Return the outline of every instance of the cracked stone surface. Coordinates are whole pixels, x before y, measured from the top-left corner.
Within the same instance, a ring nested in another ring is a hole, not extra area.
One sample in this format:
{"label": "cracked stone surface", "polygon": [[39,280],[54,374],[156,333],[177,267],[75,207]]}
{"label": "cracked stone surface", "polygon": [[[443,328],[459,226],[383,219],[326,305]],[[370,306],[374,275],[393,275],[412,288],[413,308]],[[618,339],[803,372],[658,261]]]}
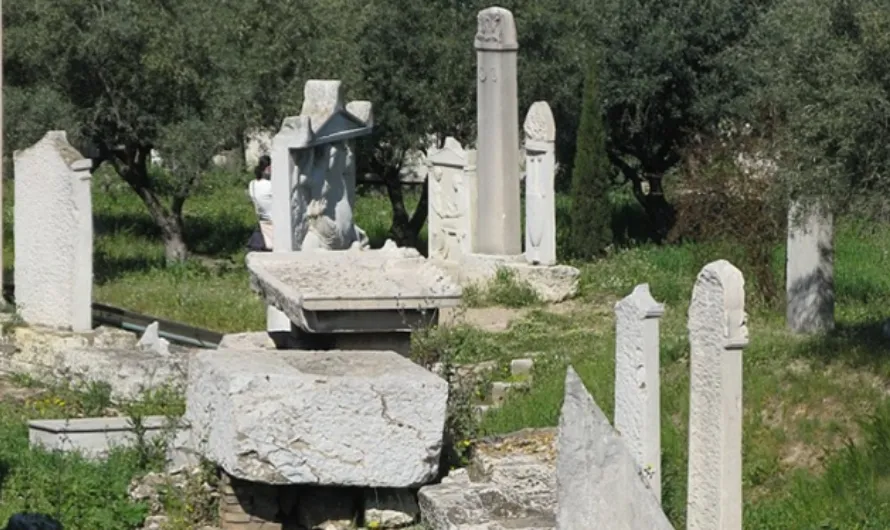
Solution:
{"label": "cracked stone surface", "polygon": [[287,253],[251,253],[246,258],[252,288],[264,297],[266,302],[280,309],[294,322],[300,321],[302,310],[323,310],[429,308],[458,305],[462,290],[445,272],[420,256],[409,256],[393,250],[359,251],[306,251]]}
{"label": "cracked stone surface", "polygon": [[304,484],[404,488],[422,485],[436,476],[442,443],[448,390],[446,381],[392,351],[306,351],[222,350],[200,352],[192,358],[189,372],[186,419],[191,425],[190,444],[208,459],[217,463],[229,474],[241,479],[270,484]]}

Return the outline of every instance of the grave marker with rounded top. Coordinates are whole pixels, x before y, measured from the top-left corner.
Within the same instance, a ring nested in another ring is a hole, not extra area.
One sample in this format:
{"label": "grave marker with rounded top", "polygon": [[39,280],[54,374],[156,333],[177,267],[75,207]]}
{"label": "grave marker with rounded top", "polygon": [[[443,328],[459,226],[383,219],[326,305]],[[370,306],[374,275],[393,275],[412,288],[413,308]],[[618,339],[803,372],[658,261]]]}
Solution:
{"label": "grave marker with rounded top", "polygon": [[518,50],[517,35],[513,15],[509,10],[499,7],[491,7],[479,12],[475,47],[477,51],[477,123],[478,131],[476,168],[478,181],[478,201],[477,220],[474,224],[478,236],[473,241],[475,253],[493,255],[519,255],[522,251],[520,216],[520,188],[518,151],[519,145],[519,130],[517,84],[517,58]]}
{"label": "grave marker with rounded top", "polygon": [[539,101],[532,104],[524,123],[526,171],[526,210],[525,253],[527,262],[538,265],[554,265],[556,261],[556,234],[554,184],[555,170],[555,121],[548,102]]}
{"label": "grave marker with rounded top", "polygon": [[744,280],[741,272],[725,259],[707,264],[697,277],[689,310],[690,374],[689,451],[687,512],[688,530],[740,530],[742,526],[742,351],[749,343],[744,302]]}
{"label": "grave marker with rounded top", "polygon": [[615,391],[615,427],[622,435],[648,481],[650,487],[660,501],[661,497],[660,402],[659,321],[664,311],[663,305],[655,301],[650,293],[648,284],[637,285],[631,294],[616,304],[616,368]]}

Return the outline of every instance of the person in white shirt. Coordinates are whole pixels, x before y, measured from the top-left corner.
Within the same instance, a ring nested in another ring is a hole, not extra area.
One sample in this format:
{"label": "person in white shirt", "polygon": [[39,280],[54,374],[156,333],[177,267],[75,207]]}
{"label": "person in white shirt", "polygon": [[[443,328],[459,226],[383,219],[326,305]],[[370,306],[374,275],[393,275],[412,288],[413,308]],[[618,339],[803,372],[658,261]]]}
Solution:
{"label": "person in white shirt", "polygon": [[[251,181],[248,187],[248,194],[253,202],[259,225],[259,229],[265,248],[252,248],[257,245],[247,244],[253,250],[262,250],[271,251],[273,247],[272,202],[271,171],[271,159],[267,154],[260,157],[259,162],[254,171],[255,179]],[[256,238],[252,236],[251,243]]]}

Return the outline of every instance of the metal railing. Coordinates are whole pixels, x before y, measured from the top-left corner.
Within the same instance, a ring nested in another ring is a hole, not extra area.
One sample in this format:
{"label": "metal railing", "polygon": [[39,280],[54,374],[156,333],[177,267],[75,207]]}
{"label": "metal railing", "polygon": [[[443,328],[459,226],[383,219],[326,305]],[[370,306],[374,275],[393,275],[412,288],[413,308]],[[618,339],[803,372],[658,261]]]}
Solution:
{"label": "metal railing", "polygon": [[[223,334],[209,330],[195,327],[182,323],[142,314],[105,304],[93,302],[92,307],[92,322],[94,328],[101,325],[113,327],[141,334],[152,322],[158,322],[159,335],[172,343],[193,347],[215,349],[222,339]],[[9,304],[14,304],[14,282],[3,282],[3,297]]]}

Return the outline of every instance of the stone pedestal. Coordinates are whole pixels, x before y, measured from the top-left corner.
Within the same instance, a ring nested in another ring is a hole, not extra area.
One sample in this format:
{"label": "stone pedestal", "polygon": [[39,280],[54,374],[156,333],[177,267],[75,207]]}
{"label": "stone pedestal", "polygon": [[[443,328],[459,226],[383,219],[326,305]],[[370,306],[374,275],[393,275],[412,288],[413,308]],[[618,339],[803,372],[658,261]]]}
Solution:
{"label": "stone pedestal", "polygon": [[517,255],[522,253],[520,214],[520,188],[518,151],[519,143],[519,128],[517,86],[517,61],[518,49],[516,29],[512,13],[504,8],[492,7],[479,12],[475,47],[477,51],[477,123],[478,131],[476,168],[478,183],[478,203],[485,206],[477,210],[478,219],[473,225],[477,231],[473,249],[475,253],[501,255]]}
{"label": "stone pedestal", "polygon": [[288,253],[255,253],[248,255],[247,262],[253,289],[262,295],[267,303],[281,312],[293,325],[293,330],[270,333],[280,349],[341,349],[386,350],[407,354],[410,348],[410,332],[437,324],[439,308],[459,306],[461,289],[445,272],[413,250],[395,248],[370,251],[307,251]]}

